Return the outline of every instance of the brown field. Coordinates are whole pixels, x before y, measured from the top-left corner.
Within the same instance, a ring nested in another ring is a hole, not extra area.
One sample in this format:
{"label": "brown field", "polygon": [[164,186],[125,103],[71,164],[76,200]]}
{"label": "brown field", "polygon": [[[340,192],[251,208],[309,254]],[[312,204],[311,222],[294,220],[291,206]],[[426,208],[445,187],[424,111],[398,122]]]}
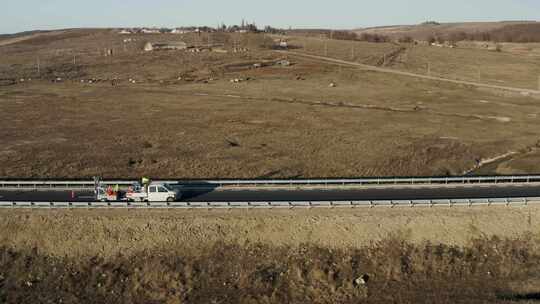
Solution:
{"label": "brown field", "polygon": [[[42,211],[0,210],[0,302],[11,303],[60,303],[306,303],[414,303],[534,303],[538,300],[540,208],[530,206],[521,208],[489,207],[474,208],[394,209],[243,211],[146,211]],[[370,277],[368,283],[358,285],[356,279],[366,274]]]}
{"label": "brown field", "polygon": [[[272,38],[261,35],[145,35],[121,36],[109,30],[70,30],[0,39],[0,177],[138,177],[148,175],[161,178],[340,177],[395,175],[454,175],[474,169],[477,162],[515,151],[513,155],[476,170],[480,173],[534,173],[540,170],[540,129],[538,96],[363,70],[355,67],[321,62],[271,51]],[[370,209],[328,210],[142,211],[101,210],[85,211],[0,210],[0,303],[451,303],[535,303],[539,300],[540,230],[540,207],[523,207]],[[296,36],[289,41],[297,51],[422,74],[426,61],[430,61],[432,75],[534,90],[540,68],[531,51],[524,56],[510,50],[524,46],[509,43],[500,54],[472,47],[450,49],[343,41],[324,40]],[[180,40],[197,45],[221,42],[228,53],[167,51],[145,53],[140,50],[147,41],[162,42]],[[290,60],[290,67],[272,64],[281,59]],[[366,285],[357,280],[366,273],[370,278]],[[115,56],[103,56],[111,48]]]}
{"label": "brown field", "polygon": [[491,45],[491,43],[481,42],[461,42],[458,48],[436,47],[421,44],[417,45],[402,43],[373,43],[358,41],[346,41],[295,37],[291,39],[295,46],[301,47],[300,51],[315,55],[319,55],[371,65],[383,66],[424,75],[428,75],[428,63],[430,67],[430,75],[453,79],[472,81],[489,84],[539,90],[540,65],[539,56],[540,48],[539,44],[526,44],[506,43],[502,44],[502,52],[496,52],[480,46],[485,45]]}
{"label": "brown field", "polygon": [[519,25],[537,24],[533,21],[505,21],[503,22],[473,22],[451,23],[443,23],[439,25],[426,25],[422,24],[416,25],[401,25],[378,27],[368,28],[355,30],[357,34],[366,33],[384,35],[393,38],[397,38],[405,36],[409,36],[419,40],[426,40],[429,36],[442,35],[446,35],[463,32],[463,33],[472,34],[480,32],[490,32],[495,30],[499,30],[505,27]]}
{"label": "brown field", "polygon": [[[538,98],[534,96],[366,71],[358,68],[334,65],[277,53],[267,48],[273,39],[260,35],[143,35],[123,36],[107,30],[69,30],[58,33],[36,34],[33,38],[0,46],[0,177],[87,177],[98,174],[107,177],[138,177],[143,174],[159,177],[226,178],[283,177],[344,177],[390,175],[436,175],[461,174],[474,168],[477,160],[486,159],[510,152],[518,153],[495,166],[487,173],[533,173],[539,170],[537,146],[540,138]],[[406,60],[399,55],[383,66],[421,73],[425,58],[431,58],[433,75],[474,81],[474,62],[481,62],[483,69],[479,81],[533,89],[540,67],[534,58],[469,49],[447,49],[415,47],[406,51]],[[384,55],[400,47],[395,45],[354,42],[354,58],[350,58],[352,42],[330,40],[327,56],[376,65]],[[195,44],[222,43],[229,53],[169,51],[145,53],[140,50],[146,41],[167,41],[182,40]],[[318,39],[296,37],[290,40],[296,51],[319,54],[324,42]],[[253,68],[254,63],[268,64],[288,57],[292,66],[268,66]],[[104,49],[113,49],[114,56],[106,58]],[[233,46],[244,48],[246,52],[232,53]],[[231,84],[235,78],[248,80]],[[126,37],[136,40],[124,44]]]}

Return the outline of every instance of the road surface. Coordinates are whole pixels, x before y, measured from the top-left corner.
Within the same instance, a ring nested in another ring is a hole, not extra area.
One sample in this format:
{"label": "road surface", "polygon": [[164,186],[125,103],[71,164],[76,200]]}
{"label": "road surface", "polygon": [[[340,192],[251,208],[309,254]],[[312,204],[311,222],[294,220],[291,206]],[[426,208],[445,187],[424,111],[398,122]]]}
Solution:
{"label": "road surface", "polygon": [[[540,185],[504,185],[463,186],[418,187],[386,188],[369,187],[354,189],[303,190],[265,189],[237,189],[231,190],[191,189],[182,191],[182,201],[189,202],[257,202],[274,201],[278,202],[309,201],[358,201],[397,200],[426,200],[449,199],[506,198],[540,197]],[[0,190],[0,201],[65,202],[89,202],[94,200],[92,191],[76,191],[73,199],[71,191],[14,191]]]}

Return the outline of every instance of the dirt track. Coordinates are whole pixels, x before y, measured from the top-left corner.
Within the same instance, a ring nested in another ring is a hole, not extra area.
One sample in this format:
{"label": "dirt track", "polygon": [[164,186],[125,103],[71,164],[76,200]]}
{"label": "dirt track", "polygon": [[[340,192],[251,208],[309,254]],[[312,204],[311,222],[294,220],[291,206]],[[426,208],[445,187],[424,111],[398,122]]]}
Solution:
{"label": "dirt track", "polygon": [[52,36],[53,35],[60,35],[64,33],[66,31],[55,31],[57,32],[47,33],[39,33],[12,38],[5,39],[0,41],[0,47],[9,45],[21,42],[40,37],[46,35]]}
{"label": "dirt track", "polygon": [[373,71],[398,75],[418,78],[458,84],[472,86],[479,88],[484,88],[501,90],[515,92],[519,93],[540,94],[540,90],[535,90],[520,88],[494,85],[482,83],[452,79],[425,75],[379,67],[353,62],[347,61],[321,56],[305,54],[291,51],[278,51],[281,53],[313,59],[344,65],[358,67],[371,71]]}

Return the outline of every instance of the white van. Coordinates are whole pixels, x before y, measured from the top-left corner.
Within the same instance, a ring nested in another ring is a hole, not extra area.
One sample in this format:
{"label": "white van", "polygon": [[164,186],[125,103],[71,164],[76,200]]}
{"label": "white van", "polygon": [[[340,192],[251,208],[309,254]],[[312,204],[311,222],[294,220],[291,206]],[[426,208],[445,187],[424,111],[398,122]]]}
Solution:
{"label": "white van", "polygon": [[147,200],[150,202],[173,202],[180,198],[179,191],[176,191],[171,187],[167,184],[151,184],[148,188],[148,196]]}
{"label": "white van", "polygon": [[173,202],[179,200],[181,197],[179,190],[175,190],[169,185],[165,183],[159,183],[151,183],[148,187],[148,192],[146,192],[144,188],[136,189],[132,192],[126,193],[126,198],[131,201],[154,202]]}

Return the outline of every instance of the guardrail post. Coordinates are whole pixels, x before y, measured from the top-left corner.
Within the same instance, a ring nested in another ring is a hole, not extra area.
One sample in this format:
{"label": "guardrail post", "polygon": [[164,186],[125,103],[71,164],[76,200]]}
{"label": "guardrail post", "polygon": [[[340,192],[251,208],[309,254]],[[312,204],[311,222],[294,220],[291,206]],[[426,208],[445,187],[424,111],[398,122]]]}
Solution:
{"label": "guardrail post", "polygon": [[507,208],[510,204],[510,203],[509,199],[505,199],[506,204]]}
{"label": "guardrail post", "polygon": [[413,201],[411,199],[409,202],[411,208],[413,208],[415,206]]}
{"label": "guardrail post", "polygon": [[370,208],[374,208],[375,206],[374,202],[372,201],[370,201]]}
{"label": "guardrail post", "polygon": [[468,207],[472,207],[472,203],[473,205],[472,201],[473,200],[468,199]]}
{"label": "guardrail post", "polygon": [[529,199],[525,198],[524,199],[525,206],[528,206],[528,200]]}

